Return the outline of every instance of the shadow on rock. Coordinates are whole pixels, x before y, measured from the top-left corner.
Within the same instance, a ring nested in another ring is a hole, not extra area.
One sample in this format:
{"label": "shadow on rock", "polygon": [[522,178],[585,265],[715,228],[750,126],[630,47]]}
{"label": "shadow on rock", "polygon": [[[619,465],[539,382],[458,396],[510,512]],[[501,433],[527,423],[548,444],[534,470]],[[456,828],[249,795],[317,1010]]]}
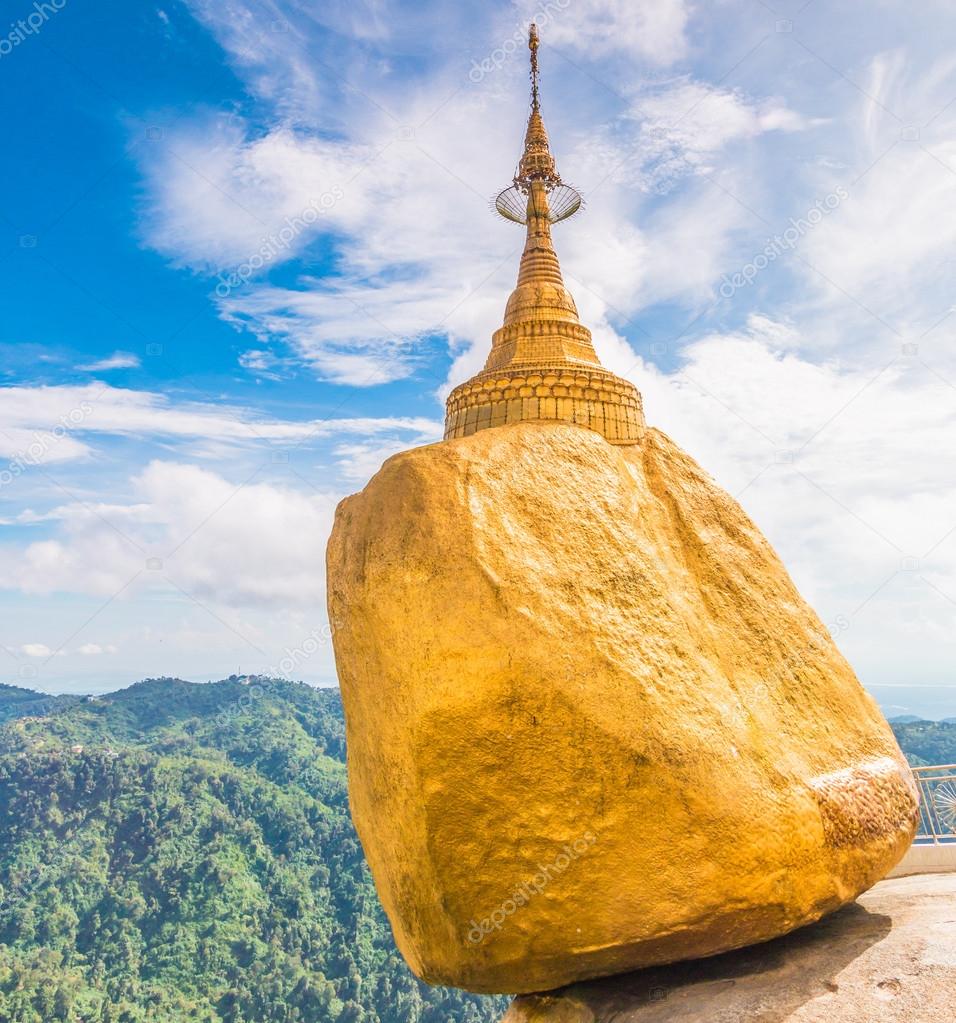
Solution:
{"label": "shadow on rock", "polygon": [[836,976],[848,965],[889,934],[893,919],[853,904],[812,925],[775,940],[717,956],[576,984],[549,994],[522,996],[514,1002],[502,1023],[714,1023],[753,1019],[765,1023],[781,1023],[808,1001],[837,990]]}

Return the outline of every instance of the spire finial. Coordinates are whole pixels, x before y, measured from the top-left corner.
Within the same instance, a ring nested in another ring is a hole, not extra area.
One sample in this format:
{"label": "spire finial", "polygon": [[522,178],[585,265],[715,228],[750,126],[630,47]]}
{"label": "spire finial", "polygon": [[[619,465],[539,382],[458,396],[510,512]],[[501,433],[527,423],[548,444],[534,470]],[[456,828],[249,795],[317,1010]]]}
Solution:
{"label": "spire finial", "polygon": [[540,107],[539,100],[539,89],[538,78],[539,74],[538,59],[539,37],[536,23],[532,21],[529,30],[529,38],[530,60],[531,68],[530,73],[532,84],[532,111],[539,111]]}
{"label": "spire finial", "polygon": [[524,149],[516,170],[512,185],[497,196],[493,207],[504,218],[523,225],[528,224],[528,200],[533,199],[535,209],[547,216],[552,224],[565,220],[582,208],[582,198],[576,189],[563,183],[550,150],[549,140],[540,109],[538,51],[540,43],[537,25],[533,21],[529,27],[530,73],[532,88],[531,107],[525,136]]}

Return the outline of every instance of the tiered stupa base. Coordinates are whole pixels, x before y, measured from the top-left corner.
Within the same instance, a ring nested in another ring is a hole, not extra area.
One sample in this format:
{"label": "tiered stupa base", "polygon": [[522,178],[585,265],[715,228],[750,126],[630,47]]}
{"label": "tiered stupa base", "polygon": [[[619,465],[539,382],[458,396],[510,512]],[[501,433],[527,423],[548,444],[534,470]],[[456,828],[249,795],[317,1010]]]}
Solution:
{"label": "tiered stupa base", "polygon": [[644,435],[645,423],[640,394],[631,383],[602,368],[593,366],[547,368],[536,366],[523,373],[514,368],[481,373],[453,390],[447,401],[445,440],[464,437],[483,429],[534,420],[558,421],[593,429],[614,444],[635,444]]}

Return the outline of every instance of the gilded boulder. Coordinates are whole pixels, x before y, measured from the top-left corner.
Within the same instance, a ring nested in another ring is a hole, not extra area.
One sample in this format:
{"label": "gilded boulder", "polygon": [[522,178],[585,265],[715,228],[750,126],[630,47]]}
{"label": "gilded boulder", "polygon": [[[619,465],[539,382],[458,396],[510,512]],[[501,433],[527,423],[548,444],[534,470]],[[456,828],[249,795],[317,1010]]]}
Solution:
{"label": "gilded boulder", "polygon": [[721,952],[785,934],[851,901],[885,875],[911,844],[916,822],[916,789],[890,729],[763,536],[733,499],[662,433],[648,429],[638,445],[615,445],[585,427],[528,421],[405,452],[389,459],[363,491],[340,504],[328,552],[329,607],[346,716],[352,813],[401,952],[422,979],[477,991],[518,993],[548,990],[577,980]]}

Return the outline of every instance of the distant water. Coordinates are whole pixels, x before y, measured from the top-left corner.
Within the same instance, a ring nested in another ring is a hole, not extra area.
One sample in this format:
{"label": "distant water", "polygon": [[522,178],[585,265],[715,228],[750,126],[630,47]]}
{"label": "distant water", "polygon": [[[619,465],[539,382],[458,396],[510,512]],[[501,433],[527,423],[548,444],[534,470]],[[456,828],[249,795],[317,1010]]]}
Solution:
{"label": "distant water", "polygon": [[886,717],[890,719],[909,716],[930,720],[956,719],[956,682],[949,684],[942,683],[930,684],[875,684],[866,686],[878,702]]}

